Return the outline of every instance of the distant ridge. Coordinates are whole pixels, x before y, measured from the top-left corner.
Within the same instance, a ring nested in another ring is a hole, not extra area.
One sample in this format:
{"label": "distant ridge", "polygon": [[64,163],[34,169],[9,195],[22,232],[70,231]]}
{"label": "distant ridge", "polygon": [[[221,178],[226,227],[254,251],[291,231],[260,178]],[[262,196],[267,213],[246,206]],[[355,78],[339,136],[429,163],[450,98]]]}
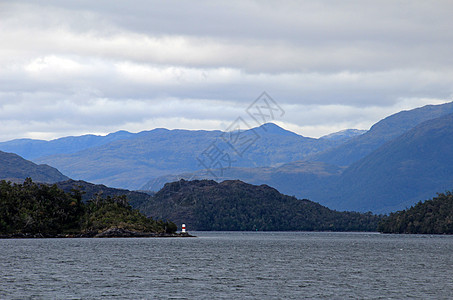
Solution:
{"label": "distant ridge", "polygon": [[0,150],[0,180],[5,180],[14,182],[19,183],[23,182],[26,178],[30,177],[33,181],[37,182],[46,183],[54,183],[60,181],[70,179],[58,171],[58,170],[47,165],[38,165],[30,161],[24,159],[18,155],[13,153],[7,153]]}
{"label": "distant ridge", "polygon": [[[377,123],[370,132],[353,138],[342,146],[334,148],[314,157],[318,158],[329,153],[340,159],[348,159],[357,154],[366,155],[348,166],[341,167],[321,161],[297,161],[273,167],[241,168],[232,168],[224,171],[219,180],[237,179],[254,184],[266,184],[278,189],[282,193],[312,200],[337,210],[372,211],[376,213],[386,213],[408,207],[421,199],[425,199],[434,196],[436,192],[451,190],[453,185],[453,172],[451,168],[453,164],[453,113],[446,113],[453,108],[452,103],[435,106],[427,106],[411,111],[402,112],[391,116]],[[183,178],[204,179],[216,179],[207,172],[197,171],[198,172],[155,178],[142,188],[157,190],[167,182]],[[413,126],[416,122],[439,115],[440,117],[427,120]],[[399,135],[405,128],[410,128]]]}
{"label": "distant ridge", "polygon": [[443,116],[448,114],[453,113],[453,102],[449,102],[441,105],[429,105],[414,109],[397,113],[385,118],[372,126],[369,131],[352,139],[341,145],[313,155],[307,159],[325,162],[331,164],[342,166],[346,166],[351,164],[366,156],[384,144],[399,136],[423,122]]}
{"label": "distant ridge", "polygon": [[63,153],[35,158],[35,162],[49,164],[59,169],[70,177],[95,183],[100,183],[119,188],[138,189],[153,178],[170,174],[178,174],[188,172],[192,172],[209,167],[209,161],[208,152],[215,150],[222,154],[223,163],[230,166],[243,168],[277,166],[294,161],[300,161],[310,154],[323,151],[339,143],[334,141],[304,137],[286,130],[274,124],[268,123],[259,127],[242,130],[240,140],[235,134],[231,135],[221,131],[189,130],[177,130],[155,129],[134,134],[97,146],[88,148],[72,153]]}
{"label": "distant ridge", "polygon": [[186,173],[175,175],[168,175],[155,178],[147,182],[140,190],[158,191],[167,183],[183,179],[187,180],[194,179],[209,179],[219,181],[238,179],[248,183],[257,185],[266,184],[277,189],[282,193],[289,195],[294,195],[298,197],[310,199],[312,195],[311,190],[315,190],[327,185],[328,182],[340,175],[344,168],[339,167],[321,162],[296,161],[275,167],[238,168],[234,167],[223,170],[221,177],[214,177],[212,172],[202,170],[191,173]]}
{"label": "distant ridge", "polygon": [[365,211],[369,210],[379,213],[385,213],[402,209],[409,207],[418,201],[432,197],[438,192],[442,192],[453,189],[453,128],[453,113],[420,124],[399,137],[384,145],[364,158],[353,164],[343,172],[335,185],[330,187],[330,200],[322,202],[331,208],[338,209]]}
{"label": "distant ridge", "polygon": [[111,133],[105,136],[91,135],[93,134],[78,136],[72,136],[55,139],[50,141],[29,139],[17,139],[5,142],[0,142],[0,150],[15,153],[27,159],[34,159],[40,157],[56,154],[68,154],[77,152],[89,148],[103,145],[117,140],[130,138],[134,135],[126,131],[119,131],[114,133]]}

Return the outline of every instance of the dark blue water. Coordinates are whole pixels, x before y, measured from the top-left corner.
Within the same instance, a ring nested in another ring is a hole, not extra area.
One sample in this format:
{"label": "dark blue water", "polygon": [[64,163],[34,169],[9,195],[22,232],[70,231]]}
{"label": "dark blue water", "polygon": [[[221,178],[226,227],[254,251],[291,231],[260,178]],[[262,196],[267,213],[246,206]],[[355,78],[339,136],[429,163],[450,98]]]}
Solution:
{"label": "dark blue water", "polygon": [[227,233],[197,232],[198,238],[76,239],[42,239],[0,240],[0,299],[108,299],[112,298],[125,299],[294,299],[313,298],[336,299],[453,299],[453,236],[389,235],[348,233],[295,233],[231,232]]}

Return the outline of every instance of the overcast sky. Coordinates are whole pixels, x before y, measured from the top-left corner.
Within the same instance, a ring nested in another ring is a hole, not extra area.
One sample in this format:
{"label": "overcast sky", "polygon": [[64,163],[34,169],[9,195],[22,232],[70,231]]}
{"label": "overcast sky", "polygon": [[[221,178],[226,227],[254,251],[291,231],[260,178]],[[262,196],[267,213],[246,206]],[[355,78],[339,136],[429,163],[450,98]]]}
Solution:
{"label": "overcast sky", "polygon": [[274,121],[285,128],[306,136],[317,137],[347,128],[369,129],[372,124],[393,113],[429,104],[438,104],[453,100],[453,1],[363,1],[121,1],[57,1],[0,1],[0,141],[25,137],[46,139],[90,133],[101,134],[122,130],[136,132],[160,127],[194,129],[225,129],[238,117],[246,118],[246,109],[263,91],[267,92],[286,113]]}

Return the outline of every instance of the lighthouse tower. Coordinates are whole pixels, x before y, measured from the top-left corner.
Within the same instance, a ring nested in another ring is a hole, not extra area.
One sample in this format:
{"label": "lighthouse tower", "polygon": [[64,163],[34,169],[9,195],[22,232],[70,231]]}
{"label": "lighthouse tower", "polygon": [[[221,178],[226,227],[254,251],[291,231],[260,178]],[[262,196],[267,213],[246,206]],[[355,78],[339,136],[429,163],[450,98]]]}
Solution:
{"label": "lighthouse tower", "polygon": [[186,225],[184,224],[182,224],[182,228],[181,232],[184,233],[186,233]]}

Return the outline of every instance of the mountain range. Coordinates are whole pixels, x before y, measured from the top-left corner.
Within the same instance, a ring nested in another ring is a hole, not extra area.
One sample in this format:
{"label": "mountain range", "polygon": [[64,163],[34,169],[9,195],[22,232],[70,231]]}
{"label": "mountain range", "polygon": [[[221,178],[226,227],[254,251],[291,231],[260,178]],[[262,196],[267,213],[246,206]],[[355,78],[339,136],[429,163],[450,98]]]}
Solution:
{"label": "mountain range", "polygon": [[440,105],[430,105],[406,111],[402,111],[387,117],[373,125],[370,130],[347,141],[343,144],[329,149],[321,153],[317,153],[308,158],[308,160],[318,161],[341,166],[347,166],[370,154],[375,150],[386,143],[394,139],[423,122],[440,117],[453,112],[453,102]]}
{"label": "mountain range", "polygon": [[[232,168],[225,171],[223,176],[217,180],[239,179],[254,184],[267,184],[273,186],[283,193],[301,198],[307,198],[337,210],[372,211],[376,213],[386,213],[407,208],[421,199],[425,199],[435,196],[437,192],[445,192],[453,188],[453,132],[453,114],[448,114],[441,117],[423,122],[396,138],[386,143],[368,155],[346,167],[340,167],[322,162],[310,162],[302,161],[289,163],[276,168]],[[205,171],[153,179],[143,189],[159,190],[165,182],[173,181],[179,179],[198,179],[207,178],[212,179],[212,175]]]}
{"label": "mountain range", "polygon": [[[377,123],[368,131],[322,153],[309,157],[315,161],[295,161],[277,167],[257,168],[232,168],[225,171],[217,180],[227,180],[238,179],[255,184],[267,184],[286,194],[313,200],[334,209],[343,210],[369,211],[385,213],[406,208],[421,199],[432,197],[437,193],[452,189],[453,185],[453,171],[448,167],[451,166],[453,143],[450,138],[453,136],[452,103],[434,106],[430,105],[410,111],[401,112],[384,119]],[[181,179],[214,179],[212,172],[198,171],[198,172],[155,178],[142,187],[144,189],[159,190],[165,182]],[[331,163],[336,161],[339,165],[350,164],[342,167]],[[326,161],[316,161],[323,157]]]}
{"label": "mountain range", "polygon": [[205,168],[213,150],[221,151],[223,157],[229,157],[228,161],[222,160],[224,168],[230,166],[247,168],[258,167],[276,166],[294,161],[302,160],[309,155],[323,151],[347,140],[359,132],[352,132],[337,139],[322,138],[318,139],[304,137],[286,130],[272,123],[268,123],[259,127],[237,132],[176,130],[156,129],[134,134],[122,131],[102,137],[89,135],[63,138],[51,141],[47,141],[24,139],[0,143],[0,150],[9,151],[16,153],[39,164],[49,164],[58,169],[71,178],[83,180],[95,183],[100,183],[119,188],[139,189],[152,178],[170,174],[178,174],[184,172],[191,172]]}

